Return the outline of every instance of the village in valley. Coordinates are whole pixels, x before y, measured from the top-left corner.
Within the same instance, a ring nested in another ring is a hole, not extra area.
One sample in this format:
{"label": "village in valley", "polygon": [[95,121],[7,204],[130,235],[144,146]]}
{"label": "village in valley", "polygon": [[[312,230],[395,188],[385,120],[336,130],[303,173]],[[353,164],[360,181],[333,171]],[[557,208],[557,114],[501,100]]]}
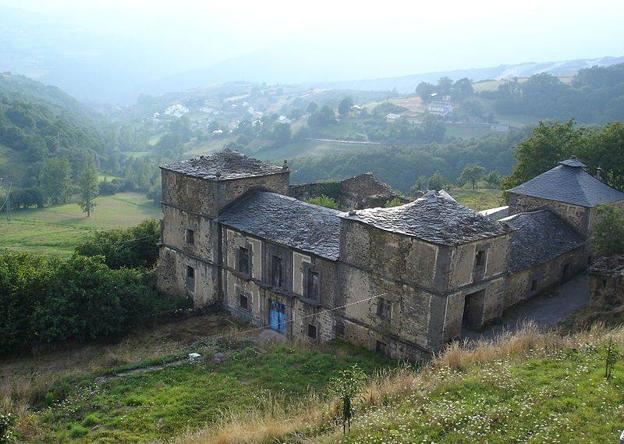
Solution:
{"label": "village in valley", "polygon": [[0,1],[0,444],[105,443],[243,444],[580,443],[624,442],[624,59],[618,46],[624,10],[617,1],[528,3],[520,7],[489,2],[403,3],[320,2],[304,9],[276,0],[264,2],[99,2]]}

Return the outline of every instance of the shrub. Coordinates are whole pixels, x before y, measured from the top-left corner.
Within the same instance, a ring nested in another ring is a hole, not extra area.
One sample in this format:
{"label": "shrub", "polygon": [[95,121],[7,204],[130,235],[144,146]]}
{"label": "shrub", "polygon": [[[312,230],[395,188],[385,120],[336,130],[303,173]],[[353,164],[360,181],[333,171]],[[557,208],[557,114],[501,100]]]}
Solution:
{"label": "shrub", "polygon": [[90,257],[103,255],[105,264],[111,268],[117,269],[123,267],[144,267],[149,268],[154,266],[158,257],[158,243],[160,239],[160,223],[154,219],[143,222],[135,227],[124,229],[119,229],[97,232],[81,244],[75,250],[77,254]]}
{"label": "shrub", "polygon": [[605,255],[624,254],[624,210],[604,205],[598,208],[598,219],[595,228],[592,241],[596,250],[599,254]]}
{"label": "shrub", "polygon": [[10,443],[15,442],[15,437],[12,429],[15,423],[15,417],[10,413],[0,413],[0,444],[6,444]]}
{"label": "shrub", "polygon": [[113,180],[109,182],[103,182],[99,183],[99,194],[102,195],[112,195],[118,192],[119,192],[120,186],[120,182],[116,179]]}
{"label": "shrub", "polygon": [[336,200],[328,196],[324,195],[319,195],[321,196],[311,198],[307,201],[308,203],[321,206],[328,208],[335,209],[337,209],[337,204]]}
{"label": "shrub", "polygon": [[76,255],[68,259],[46,259],[35,255],[8,252],[0,255],[0,354],[16,352],[27,349],[34,342],[55,342],[69,340],[86,341],[104,338],[117,338],[162,311],[188,306],[188,300],[174,299],[162,294],[154,287],[152,274],[144,269],[111,269],[106,265],[102,256],[88,257]]}

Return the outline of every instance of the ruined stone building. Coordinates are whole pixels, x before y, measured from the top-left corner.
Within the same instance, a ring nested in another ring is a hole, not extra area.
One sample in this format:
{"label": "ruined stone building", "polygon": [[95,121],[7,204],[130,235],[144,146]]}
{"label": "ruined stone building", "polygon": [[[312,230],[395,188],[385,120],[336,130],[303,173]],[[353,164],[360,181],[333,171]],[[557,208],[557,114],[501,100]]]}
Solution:
{"label": "ruined stone building", "polygon": [[311,341],[325,341],[338,338],[396,357],[424,360],[449,341],[460,336],[463,327],[478,327],[500,316],[506,308],[564,280],[586,267],[589,253],[585,242],[595,220],[595,206],[599,203],[624,204],[624,194],[610,188],[585,172],[579,161],[565,161],[552,170],[510,191],[509,216],[498,221],[463,207],[444,191],[432,192],[398,207],[339,211],[308,204],[289,195],[289,167],[272,165],[229,150],[215,154],[172,163],[162,167],[163,213],[158,279],[159,288],[174,295],[190,295],[198,307],[216,304],[256,326],[266,326],[287,337]]}

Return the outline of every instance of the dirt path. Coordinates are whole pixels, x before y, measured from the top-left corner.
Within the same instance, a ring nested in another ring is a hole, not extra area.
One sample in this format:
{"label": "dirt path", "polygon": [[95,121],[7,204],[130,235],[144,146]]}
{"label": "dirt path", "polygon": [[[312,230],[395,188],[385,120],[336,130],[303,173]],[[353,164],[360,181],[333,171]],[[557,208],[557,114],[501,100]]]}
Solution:
{"label": "dirt path", "polygon": [[490,339],[505,331],[516,331],[525,321],[532,321],[542,329],[551,328],[587,304],[589,300],[588,278],[586,274],[581,274],[549,293],[533,298],[506,311],[500,323],[492,326],[481,332],[477,332],[466,329],[462,330],[462,337],[472,339]]}

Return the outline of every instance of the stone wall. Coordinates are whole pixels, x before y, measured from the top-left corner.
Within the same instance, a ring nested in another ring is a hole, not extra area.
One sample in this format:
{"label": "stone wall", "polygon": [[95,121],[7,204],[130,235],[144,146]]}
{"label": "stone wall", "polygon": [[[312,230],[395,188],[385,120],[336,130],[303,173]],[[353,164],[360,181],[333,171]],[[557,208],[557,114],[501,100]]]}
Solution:
{"label": "stone wall", "polygon": [[[336,312],[327,310],[339,304],[336,295],[336,266],[334,262],[292,249],[267,242],[228,227],[223,227],[223,262],[224,305],[234,316],[259,326],[268,326],[270,301],[276,301],[285,305],[288,323],[286,335],[292,339],[300,339],[306,341],[326,341],[335,338],[335,320]],[[267,253],[275,254],[277,250],[283,257],[283,262],[288,269],[285,287],[279,290],[271,288],[269,284]],[[305,272],[308,268],[320,275],[320,289],[319,300],[312,301],[305,298],[304,283]],[[239,247],[249,248],[251,253],[251,275],[245,276],[236,271],[236,253]],[[244,310],[240,306],[240,293],[248,294],[249,308]],[[308,324],[316,326],[317,336],[314,340],[308,337]]]}
{"label": "stone wall", "polygon": [[589,233],[591,215],[589,208],[564,203],[535,197],[521,195],[509,192],[509,214],[511,215],[543,208],[548,208],[565,220],[580,233],[586,235]]}
{"label": "stone wall", "polygon": [[[560,256],[549,262],[509,275],[506,279],[505,285],[504,310],[514,305],[559,285],[586,269],[588,260],[588,256],[586,248],[582,247]],[[567,265],[566,272],[564,276],[564,267]]]}
{"label": "stone wall", "polygon": [[[182,252],[166,246],[161,246],[159,259],[157,267],[157,285],[160,290],[168,294],[179,296],[188,296],[192,298],[196,307],[202,307],[220,302],[218,290],[218,268],[213,265],[189,256]],[[187,278],[187,267],[192,267],[194,271],[193,285],[189,285],[189,281]]]}

